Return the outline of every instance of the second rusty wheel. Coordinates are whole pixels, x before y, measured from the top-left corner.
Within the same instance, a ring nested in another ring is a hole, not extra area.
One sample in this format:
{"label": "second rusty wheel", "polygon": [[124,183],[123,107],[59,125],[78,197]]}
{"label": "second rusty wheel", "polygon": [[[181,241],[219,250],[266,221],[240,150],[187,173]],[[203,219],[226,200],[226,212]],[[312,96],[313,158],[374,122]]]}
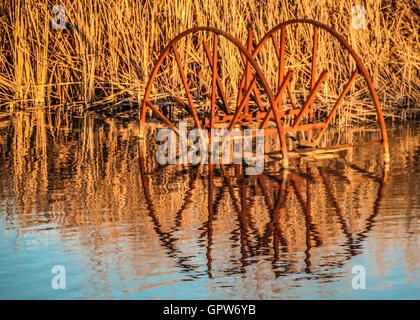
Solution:
{"label": "second rusty wheel", "polygon": [[[336,31],[330,27],[315,20],[303,19],[296,19],[283,22],[267,32],[256,46],[252,54],[259,64],[268,82],[273,90],[279,97],[276,101],[276,108],[283,119],[288,119],[289,125],[285,122],[284,131],[290,134],[306,132],[308,138],[303,138],[305,147],[317,147],[325,132],[336,116],[341,105],[349,92],[362,98],[373,106],[373,112],[368,112],[379,125],[380,139],[373,141],[356,141],[362,144],[372,143],[382,145],[384,150],[384,161],[389,163],[389,153],[388,140],[383,112],[371,78],[361,59],[347,41]],[[264,129],[273,118],[273,114],[265,118],[260,128]],[[358,110],[367,110],[364,101]],[[349,117],[345,115],[342,122],[346,122]],[[352,142],[341,145],[356,145]],[[356,99],[349,99],[351,105]],[[334,92],[340,92],[337,96]],[[370,96],[371,99],[364,99]],[[297,100],[301,101],[300,106]]]}

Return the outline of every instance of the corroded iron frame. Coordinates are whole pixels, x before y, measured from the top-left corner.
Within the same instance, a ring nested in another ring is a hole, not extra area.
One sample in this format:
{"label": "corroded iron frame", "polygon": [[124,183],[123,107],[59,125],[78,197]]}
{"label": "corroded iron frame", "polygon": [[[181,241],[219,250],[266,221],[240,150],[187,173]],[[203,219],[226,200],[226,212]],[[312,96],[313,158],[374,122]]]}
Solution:
{"label": "corroded iron frame", "polygon": [[[286,142],[286,133],[300,131],[306,131],[314,144],[318,142],[331,122],[358,75],[363,76],[369,90],[376,112],[382,139],[371,143],[381,143],[384,150],[384,160],[387,164],[390,160],[388,140],[383,112],[371,78],[360,58],[346,40],[336,31],[332,28],[315,20],[305,19],[295,19],[281,23],[266,33],[253,49],[253,31],[249,30],[245,48],[240,41],[224,31],[211,27],[197,27],[189,29],[181,33],[169,42],[159,57],[149,78],[141,105],[139,117],[140,121],[140,137],[144,138],[147,110],[151,109],[152,113],[178,134],[175,124],[162,113],[159,107],[154,105],[149,99],[156,77],[165,59],[171,52],[174,56],[187,97],[188,105],[178,97],[173,97],[175,102],[191,115],[197,128],[213,129],[216,124],[226,124],[229,131],[233,129],[235,125],[263,119],[259,129],[265,129],[264,135],[278,134],[284,167],[288,167],[288,152]],[[313,116],[315,97],[317,92],[326,78],[328,71],[324,69],[317,79],[317,72],[316,63],[318,51],[318,35],[321,28],[336,39],[344,47],[354,60],[357,67],[353,72],[330,112],[324,122],[313,122]],[[213,35],[213,51],[212,53],[207,42],[203,40],[203,48],[212,73],[211,94],[207,95],[211,104],[210,115],[209,119],[199,120],[187,78],[184,72],[176,44],[183,38],[196,32],[206,32]],[[313,26],[313,38],[310,91],[302,108],[297,107],[291,89],[290,80],[294,73],[291,69],[286,73],[285,62],[286,27],[294,24],[308,24]],[[236,109],[232,112],[229,107],[222,87],[222,83],[218,73],[218,37],[223,37],[233,44],[239,52],[243,63],[245,67],[238,90]],[[270,87],[257,61],[258,54],[270,38],[274,46],[279,63],[277,94]],[[281,104],[283,94],[287,91],[290,98],[293,108],[284,111]],[[217,95],[221,96],[225,116],[216,116]],[[250,114],[249,109],[249,100],[252,94],[258,108],[257,112]],[[268,108],[264,105],[257,87],[257,82],[261,86],[268,99]],[[291,126],[284,126],[282,119],[286,116],[293,116],[294,120]],[[268,121],[273,121],[277,127],[266,129]],[[305,124],[301,124],[303,117],[309,114],[309,121]],[[319,129],[317,136],[312,138],[313,129]],[[278,43],[276,35],[280,31],[280,44]]]}

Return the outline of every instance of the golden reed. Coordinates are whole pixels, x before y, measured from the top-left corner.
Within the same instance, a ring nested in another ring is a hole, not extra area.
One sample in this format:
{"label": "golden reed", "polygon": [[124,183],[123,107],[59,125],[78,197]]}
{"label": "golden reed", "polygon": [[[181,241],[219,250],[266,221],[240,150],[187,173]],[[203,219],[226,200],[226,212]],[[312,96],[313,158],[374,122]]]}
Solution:
{"label": "golden reed", "polygon": [[[300,0],[293,1],[279,0],[258,1],[246,0],[161,0],[157,1],[139,0],[63,0],[59,2],[66,10],[66,29],[59,31],[51,28],[53,1],[17,0],[5,0],[0,3],[0,106],[5,112],[18,109],[31,110],[34,106],[59,107],[66,106],[69,110],[76,111],[109,103],[114,104],[127,102],[135,105],[142,97],[147,80],[159,52],[178,33],[195,26],[212,26],[223,30],[246,42],[247,28],[250,23],[257,41],[272,27],[283,21],[296,18],[312,18],[331,26],[344,36],[355,49],[367,66],[380,97],[386,116],[408,118],[418,113],[420,79],[419,34],[419,16],[415,0],[389,0],[343,1],[324,0],[315,2]],[[352,119],[369,116],[373,113],[373,107],[361,108],[368,100],[362,86],[355,86],[341,114]],[[333,99],[339,94],[341,87],[337,82],[350,72],[342,63],[332,68],[331,81],[325,83],[320,99]],[[307,29],[297,38],[288,37],[288,47],[291,54],[287,63],[291,65],[302,62],[305,56],[305,43],[310,37]],[[341,51],[329,43],[329,39],[320,38],[319,65],[326,64],[336,60]],[[366,7],[366,29],[360,30],[351,27],[353,6],[361,4]],[[270,80],[275,70],[275,55],[266,53],[262,67]],[[226,51],[224,55],[231,78],[238,79],[241,71],[237,68],[229,68],[229,64],[235,64],[238,57]],[[157,86],[164,88],[172,74],[162,75]],[[193,44],[187,44],[185,51],[194,50]]]}

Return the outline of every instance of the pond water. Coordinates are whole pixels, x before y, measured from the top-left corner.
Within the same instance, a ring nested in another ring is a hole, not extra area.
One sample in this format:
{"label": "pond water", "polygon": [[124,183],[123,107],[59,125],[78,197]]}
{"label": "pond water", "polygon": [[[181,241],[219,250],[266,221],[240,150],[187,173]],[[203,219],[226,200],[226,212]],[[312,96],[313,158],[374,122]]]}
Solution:
{"label": "pond water", "polygon": [[[0,193],[0,299],[386,299],[420,299],[420,128],[418,124],[389,126],[391,163],[388,167],[383,164],[381,146],[366,146],[338,152],[334,157],[298,160],[287,172],[278,167],[275,159],[267,159],[264,173],[257,176],[244,176],[240,166],[192,166],[174,165],[159,167],[152,160],[140,161],[137,123],[95,118],[88,116],[70,119],[23,113],[1,121]],[[53,289],[55,281],[62,272],[52,273],[53,267],[59,265],[65,272],[65,289]]]}

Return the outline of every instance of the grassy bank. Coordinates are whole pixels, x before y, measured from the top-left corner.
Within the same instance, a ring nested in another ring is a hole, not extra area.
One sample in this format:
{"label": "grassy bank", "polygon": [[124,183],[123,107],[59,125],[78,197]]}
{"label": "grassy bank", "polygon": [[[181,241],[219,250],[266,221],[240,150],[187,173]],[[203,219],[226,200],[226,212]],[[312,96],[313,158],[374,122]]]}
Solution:
{"label": "grassy bank", "polygon": [[[386,1],[368,0],[363,4],[366,8],[366,29],[358,30],[351,27],[353,5],[361,3],[349,0],[339,1],[326,0],[314,2],[299,0],[294,1],[202,0],[198,1],[176,0],[145,1],[135,0],[63,0],[59,2],[66,8],[66,29],[59,31],[51,28],[52,8],[57,2],[45,1],[5,0],[0,5],[0,106],[5,112],[20,109],[28,110],[37,106],[62,107],[68,110],[81,111],[87,107],[98,108],[108,103],[112,105],[126,103],[136,107],[143,94],[147,80],[158,54],[170,39],[185,29],[198,25],[208,25],[224,30],[245,42],[248,25],[251,21],[255,36],[258,41],[269,30],[280,22],[295,18],[312,18],[332,26],[347,39],[361,57],[372,77],[387,117],[401,117],[406,118],[419,113],[420,81],[419,32],[419,12],[416,8],[416,1]],[[333,69],[332,78],[339,79],[349,71],[339,65]],[[327,96],[332,96],[340,94],[340,88],[333,84],[323,90]],[[334,60],[336,52],[318,56],[320,64]],[[303,40],[290,39],[291,50],[301,50]],[[347,115],[357,115],[357,102],[354,108],[346,108]],[[169,79],[161,76],[159,85],[164,86]],[[363,96],[353,92],[355,99],[363,102]],[[241,70],[237,70],[231,77],[239,77]],[[269,56],[264,62],[269,66],[271,62]],[[320,43],[321,48],[329,45]]]}

